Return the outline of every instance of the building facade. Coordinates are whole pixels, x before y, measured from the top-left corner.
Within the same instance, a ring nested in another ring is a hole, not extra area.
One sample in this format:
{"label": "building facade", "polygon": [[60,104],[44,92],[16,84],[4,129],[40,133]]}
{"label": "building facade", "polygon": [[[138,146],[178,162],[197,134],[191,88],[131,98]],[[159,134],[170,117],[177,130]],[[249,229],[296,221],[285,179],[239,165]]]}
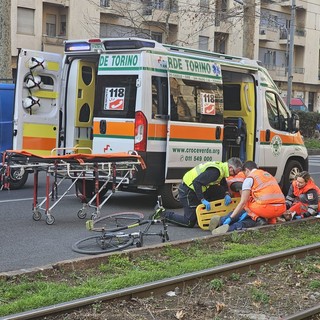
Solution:
{"label": "building facade", "polygon": [[[16,69],[16,57],[20,48],[63,53],[63,40],[82,39],[102,37],[123,37],[136,36],[155,39],[160,42],[240,56],[245,56],[259,60],[265,65],[285,96],[287,92],[289,47],[290,41],[290,24],[293,7],[291,0],[207,0],[46,0],[11,0],[11,30],[12,68]],[[296,0],[295,12],[295,28],[292,73],[292,97],[303,98],[310,111],[320,111],[320,76],[319,72],[320,14],[320,4],[310,0]]]}

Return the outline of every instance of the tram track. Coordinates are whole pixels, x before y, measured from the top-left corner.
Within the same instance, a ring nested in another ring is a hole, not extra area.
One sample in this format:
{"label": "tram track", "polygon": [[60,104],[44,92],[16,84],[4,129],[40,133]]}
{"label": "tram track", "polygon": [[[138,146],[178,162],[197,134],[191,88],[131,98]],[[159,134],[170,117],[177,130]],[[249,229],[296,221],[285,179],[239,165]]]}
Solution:
{"label": "tram track", "polygon": [[[185,288],[201,280],[207,280],[236,273],[241,274],[250,270],[257,270],[265,264],[276,265],[285,260],[294,258],[301,259],[309,255],[315,255],[320,253],[320,243],[314,244],[261,256],[216,267],[183,275],[157,281],[123,289],[105,293],[54,305],[17,314],[10,315],[0,318],[2,320],[42,319],[46,317],[63,313],[64,317],[68,313],[73,312],[75,309],[84,308],[90,305],[105,302],[117,303],[119,301],[145,298],[147,297],[160,295],[173,290],[178,287]],[[320,315],[320,305],[315,305],[312,307],[281,318],[287,320],[310,319],[319,319],[312,316]]]}

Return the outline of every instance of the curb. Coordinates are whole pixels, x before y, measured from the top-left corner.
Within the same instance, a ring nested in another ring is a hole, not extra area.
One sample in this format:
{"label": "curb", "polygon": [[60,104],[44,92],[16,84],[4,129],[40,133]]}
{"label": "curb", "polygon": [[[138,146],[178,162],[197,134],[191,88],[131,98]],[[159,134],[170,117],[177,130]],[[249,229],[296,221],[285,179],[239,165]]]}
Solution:
{"label": "curb", "polygon": [[320,155],[320,149],[307,149],[308,155]]}

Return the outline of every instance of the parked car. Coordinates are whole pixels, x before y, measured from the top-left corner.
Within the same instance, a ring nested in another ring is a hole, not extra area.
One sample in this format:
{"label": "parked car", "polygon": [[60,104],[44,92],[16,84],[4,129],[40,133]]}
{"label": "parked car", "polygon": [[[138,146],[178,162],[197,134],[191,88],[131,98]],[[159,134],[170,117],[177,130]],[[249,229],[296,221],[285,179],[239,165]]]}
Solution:
{"label": "parked car", "polygon": [[290,110],[295,111],[301,111],[308,112],[308,108],[305,104],[303,100],[300,98],[292,98],[289,106]]}

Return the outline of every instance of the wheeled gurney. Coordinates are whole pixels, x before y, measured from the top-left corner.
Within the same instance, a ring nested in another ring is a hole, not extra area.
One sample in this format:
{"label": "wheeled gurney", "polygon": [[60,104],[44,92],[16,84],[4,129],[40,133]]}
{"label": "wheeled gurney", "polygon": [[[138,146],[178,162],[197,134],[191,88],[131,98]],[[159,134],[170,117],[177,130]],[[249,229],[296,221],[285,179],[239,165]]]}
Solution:
{"label": "wheeled gurney", "polygon": [[[134,178],[134,173],[140,168],[145,170],[145,164],[142,158],[133,151],[126,153],[96,154],[73,153],[62,155],[39,156],[23,150],[7,150],[3,155],[1,179],[5,188],[10,188],[9,182],[10,170],[16,168],[20,168],[34,172],[33,207],[33,219],[37,221],[41,219],[41,211],[44,211],[46,218],[46,223],[52,225],[55,220],[52,214],[52,210],[69,192],[74,185],[78,182],[82,183],[82,199],[86,194],[85,189],[87,180],[93,181],[94,185],[94,193],[92,197],[88,202],[84,201],[82,207],[78,212],[78,218],[86,218],[86,211],[89,207],[93,207],[96,211],[91,215],[93,219],[98,218],[102,207],[119,187],[122,183],[127,183]],[[46,181],[45,185],[46,189],[44,200],[39,203],[38,198],[39,171],[46,171]],[[58,186],[66,179],[71,179],[72,182],[59,198],[57,195]],[[107,187],[108,183],[112,185],[110,192],[101,203],[100,198],[100,192]],[[50,206],[50,201],[55,200]],[[51,183],[51,177],[53,177],[53,182]]]}

